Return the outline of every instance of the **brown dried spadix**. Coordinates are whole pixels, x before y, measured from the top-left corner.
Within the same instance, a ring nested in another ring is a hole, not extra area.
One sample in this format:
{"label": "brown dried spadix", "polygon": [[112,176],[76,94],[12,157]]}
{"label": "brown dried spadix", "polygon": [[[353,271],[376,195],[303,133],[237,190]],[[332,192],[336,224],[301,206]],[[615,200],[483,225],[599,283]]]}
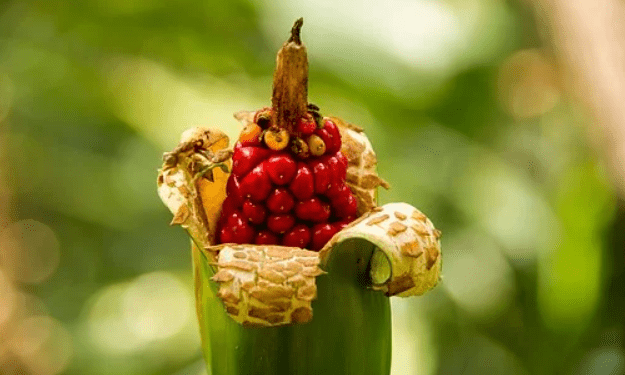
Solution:
{"label": "brown dried spadix", "polygon": [[274,75],[272,101],[273,115],[273,123],[280,128],[286,129],[291,134],[294,125],[307,113],[308,97],[307,99],[308,77],[308,66],[307,51],[301,40],[300,34],[303,23],[303,18],[299,18],[295,23],[291,31],[291,36],[278,52],[276,66]]}

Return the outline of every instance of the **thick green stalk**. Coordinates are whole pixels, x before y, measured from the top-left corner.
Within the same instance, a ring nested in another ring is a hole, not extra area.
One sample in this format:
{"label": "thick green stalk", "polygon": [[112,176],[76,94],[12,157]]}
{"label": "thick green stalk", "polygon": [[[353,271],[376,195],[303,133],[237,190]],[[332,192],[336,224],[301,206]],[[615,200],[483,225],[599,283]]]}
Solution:
{"label": "thick green stalk", "polygon": [[287,326],[254,328],[241,326],[227,315],[221,301],[217,296],[218,285],[209,279],[214,275],[214,270],[205,254],[194,245],[192,250],[195,272],[196,298],[204,354],[211,374],[215,375],[282,374],[319,374],[330,375],[334,374],[385,375],[390,372],[391,354],[391,319],[389,298],[381,292],[370,289],[369,264],[375,246],[366,240],[354,238],[336,244],[324,269],[328,274],[317,277],[318,299],[313,303],[314,315],[310,323]]}

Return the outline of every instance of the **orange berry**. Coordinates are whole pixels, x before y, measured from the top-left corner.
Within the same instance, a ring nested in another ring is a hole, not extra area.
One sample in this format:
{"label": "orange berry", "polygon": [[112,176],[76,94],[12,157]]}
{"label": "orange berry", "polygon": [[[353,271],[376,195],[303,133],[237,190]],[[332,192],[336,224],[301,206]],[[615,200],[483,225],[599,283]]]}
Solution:
{"label": "orange berry", "polygon": [[280,129],[273,127],[265,131],[264,139],[265,143],[270,149],[278,151],[284,149],[289,143],[289,136],[288,132],[284,129]]}
{"label": "orange berry", "polygon": [[260,137],[262,132],[262,128],[254,123],[250,123],[242,130],[240,134],[239,139],[242,145],[246,146],[247,145],[260,145]]}

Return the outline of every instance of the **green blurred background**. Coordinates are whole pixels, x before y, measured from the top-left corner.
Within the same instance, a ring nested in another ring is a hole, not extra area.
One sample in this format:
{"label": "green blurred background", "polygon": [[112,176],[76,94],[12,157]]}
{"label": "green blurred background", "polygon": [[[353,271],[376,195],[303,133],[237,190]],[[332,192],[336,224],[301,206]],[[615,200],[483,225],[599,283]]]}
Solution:
{"label": "green blurred background", "polygon": [[163,152],[174,148],[183,129],[195,126],[219,127],[235,137],[240,128],[232,113],[269,105],[275,55],[295,19],[304,16],[303,39],[308,46],[310,62],[309,99],[328,113],[364,127],[378,154],[380,174],[393,188],[379,193],[381,202],[406,201],[423,210],[443,232],[443,283],[421,298],[392,300],[394,325],[393,374],[625,374],[623,331],[625,320],[625,208],[618,192],[623,181],[609,161],[610,151],[594,140],[602,128],[568,89],[565,61],[560,58],[540,15],[540,1],[454,0],[322,0],[234,1],[159,0],[2,1],[0,5],[0,229],[0,374],[107,374],[205,374],[194,313],[189,241],[181,229],[168,227],[171,215],[156,196],[156,175]]}

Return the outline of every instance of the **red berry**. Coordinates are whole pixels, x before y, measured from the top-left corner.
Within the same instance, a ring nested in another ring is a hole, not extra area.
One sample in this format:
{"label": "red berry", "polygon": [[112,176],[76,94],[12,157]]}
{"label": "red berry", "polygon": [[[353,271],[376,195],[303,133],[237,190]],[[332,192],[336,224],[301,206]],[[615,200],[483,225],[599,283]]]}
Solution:
{"label": "red berry", "polygon": [[331,214],[331,205],[325,202],[322,202],[322,210],[318,212],[318,213],[317,217],[313,218],[312,221],[317,222],[323,222],[328,220]]}
{"label": "red berry", "polygon": [[220,227],[230,227],[237,224],[238,220],[242,218],[241,210],[235,209],[229,210],[225,207],[222,207],[221,214],[219,221]]}
{"label": "red berry", "polygon": [[341,136],[337,126],[330,119],[325,119],[323,129],[327,131],[327,132],[330,137],[331,141],[330,143],[326,142],[327,150],[328,154],[332,154],[339,151],[341,148]]}
{"label": "red berry", "polygon": [[318,224],[312,228],[312,241],[311,248],[314,250],[320,250],[332,237],[337,231],[337,230],[332,224],[326,223],[324,224]]}
{"label": "red berry", "polygon": [[249,244],[253,241],[255,234],[254,228],[247,223],[243,224],[245,225],[237,226],[233,227],[232,230],[236,237],[235,243],[245,244]]}
{"label": "red berry", "polygon": [[275,234],[268,230],[262,230],[257,233],[257,234],[255,238],[254,243],[260,245],[277,245],[279,242],[279,237]]}
{"label": "red berry", "polygon": [[226,213],[230,213],[240,207],[233,196],[227,196],[224,201],[222,205],[222,214],[228,212]]}
{"label": "red berry", "polygon": [[281,234],[287,231],[292,228],[295,223],[295,219],[292,215],[288,214],[283,214],[277,215],[273,214],[275,215],[270,215],[267,219],[267,226],[273,233]]}
{"label": "red berry", "polygon": [[284,185],[289,183],[294,177],[297,171],[297,164],[290,155],[286,154],[278,154],[280,155],[275,155],[268,158],[266,163],[267,165],[267,172],[271,180],[275,184],[280,185]]}
{"label": "red berry", "polygon": [[303,220],[317,222],[322,222],[327,221],[329,217],[331,212],[330,205],[320,200],[316,197],[315,197],[299,202],[295,205],[295,213],[298,218]]}
{"label": "red berry", "polygon": [[226,226],[231,226],[238,225],[241,221],[245,220],[244,219],[240,210],[233,210],[233,211],[225,213],[224,214],[225,220],[224,222]]}
{"label": "red berry", "polygon": [[356,219],[356,216],[349,216],[337,222],[333,223],[333,224],[337,230],[337,231],[341,231],[343,229]]}
{"label": "red berry", "polygon": [[343,153],[342,151],[337,151],[335,155],[334,155],[337,159],[342,164],[345,169],[347,169],[349,163],[347,158]]}
{"label": "red berry", "polygon": [[240,182],[238,178],[232,174],[231,174],[228,179],[226,187],[226,191],[228,198],[232,198],[233,203],[238,207],[241,205],[243,198],[240,187]]}
{"label": "red berry", "polygon": [[313,197],[299,202],[295,206],[295,214],[297,218],[304,220],[312,220],[311,218],[318,212],[321,210],[321,201],[317,197]]}
{"label": "red berry", "polygon": [[222,243],[234,243],[235,241],[235,236],[230,227],[223,227],[220,229],[219,236],[219,242]]}
{"label": "red berry", "polygon": [[234,146],[233,149],[234,153],[237,153],[239,149],[243,147],[243,146],[240,141],[239,143],[238,141],[237,141]]}
{"label": "red berry", "polygon": [[297,199],[301,200],[310,198],[314,193],[314,182],[313,173],[305,163],[301,162],[297,164],[297,171],[295,176],[289,185],[289,189]]}
{"label": "red berry", "polygon": [[243,203],[242,208],[243,216],[247,218],[251,222],[254,224],[261,224],[264,222],[267,212],[264,206],[258,203],[253,202],[248,199]]}
{"label": "red berry", "polygon": [[245,176],[250,171],[260,163],[271,155],[271,150],[266,149],[259,147],[240,147],[233,155],[232,174],[239,177]]}
{"label": "red berry", "polygon": [[340,218],[344,218],[357,215],[358,203],[352,193],[347,195],[338,197],[332,201],[332,205],[334,209],[334,214]]}
{"label": "red berry", "polygon": [[311,239],[311,233],[310,229],[306,226],[302,224],[298,224],[285,234],[282,239],[282,245],[287,246],[303,248],[307,247]]}
{"label": "red berry", "polygon": [[346,177],[346,168],[342,164],[334,155],[330,157],[324,158],[324,162],[328,167],[330,171],[331,181],[332,184],[340,184],[344,182]]}
{"label": "red berry", "polygon": [[227,217],[224,225],[220,233],[220,237],[225,236],[228,240],[228,242],[243,244],[248,244],[252,242],[255,234],[254,230],[241,213],[240,211],[236,210]]}
{"label": "red berry", "polygon": [[267,198],[271,190],[271,183],[268,175],[266,171],[265,163],[262,163],[252,169],[241,181],[240,186],[240,192],[244,198],[250,198],[255,201],[260,202]]}
{"label": "red berry", "polygon": [[232,172],[239,177],[243,176],[253,168],[271,155],[271,150],[262,147],[252,146],[244,146],[241,142],[237,142],[238,148],[235,147],[235,151],[232,158],[233,160]]}
{"label": "red berry", "polygon": [[316,194],[322,194],[326,192],[329,187],[331,183],[331,175],[330,170],[326,164],[319,160],[316,160],[309,163],[310,167],[313,172],[314,176],[314,190]]}
{"label": "red berry", "polygon": [[291,193],[285,188],[275,188],[270,194],[266,202],[267,206],[271,212],[276,213],[287,213],[294,207],[295,201]]}
{"label": "red berry", "polygon": [[225,226],[229,217],[231,216],[233,212],[235,212],[238,208],[231,198],[232,197],[227,197],[224,201],[218,222],[218,228]]}
{"label": "red berry", "polygon": [[313,116],[307,116],[300,118],[300,119],[296,127],[295,131],[300,133],[302,135],[309,135],[313,133],[315,131],[316,127],[316,123],[312,117]]}
{"label": "red berry", "polygon": [[328,190],[326,191],[325,195],[332,200],[335,200],[340,199],[351,193],[351,191],[348,186],[344,183],[341,183],[337,184],[332,184]]}

